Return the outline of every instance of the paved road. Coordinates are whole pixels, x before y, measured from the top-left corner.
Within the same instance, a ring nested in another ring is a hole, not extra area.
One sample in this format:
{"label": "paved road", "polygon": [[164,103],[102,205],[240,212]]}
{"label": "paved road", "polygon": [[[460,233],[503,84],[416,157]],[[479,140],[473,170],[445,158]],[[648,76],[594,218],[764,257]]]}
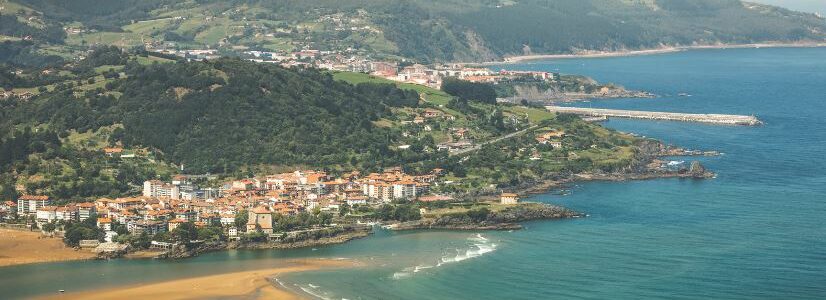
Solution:
{"label": "paved road", "polygon": [[489,144],[496,143],[500,141],[512,138],[523,134],[539,127],[539,125],[536,125],[529,127],[520,131],[515,132],[496,138],[483,142],[474,146],[473,147],[452,152],[448,155],[452,156],[461,155],[465,154],[481,149],[482,146]]}

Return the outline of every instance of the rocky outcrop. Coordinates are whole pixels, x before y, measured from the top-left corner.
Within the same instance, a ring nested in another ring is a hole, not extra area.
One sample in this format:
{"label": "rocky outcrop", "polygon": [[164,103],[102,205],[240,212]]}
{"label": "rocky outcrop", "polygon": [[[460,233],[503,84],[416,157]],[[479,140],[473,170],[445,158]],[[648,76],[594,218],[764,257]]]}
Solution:
{"label": "rocky outcrop", "polygon": [[347,242],[351,240],[357,239],[369,236],[372,232],[370,227],[360,227],[354,229],[338,233],[334,235],[325,237],[315,238],[308,237],[303,239],[296,239],[284,241],[251,242],[249,241],[236,241],[229,244],[227,248],[234,249],[291,249],[312,247],[326,245],[339,244]]}
{"label": "rocky outcrop", "polygon": [[189,244],[181,244],[177,245],[168,251],[156,257],[160,259],[180,259],[193,257],[203,253],[224,250],[228,247],[225,242],[216,241],[214,242],[205,242]]}
{"label": "rocky outcrop", "polygon": [[691,167],[687,170],[687,174],[695,178],[710,178],[714,176],[714,173],[707,171],[705,167],[698,161],[693,161],[690,166]]}
{"label": "rocky outcrop", "polygon": [[467,213],[447,214],[432,218],[427,218],[415,221],[394,224],[390,228],[394,230],[433,229],[464,230],[507,230],[522,229],[520,222],[535,220],[562,219],[583,217],[585,215],[562,207],[539,203],[523,203],[498,211],[489,211],[486,213]]}
{"label": "rocky outcrop", "polygon": [[129,246],[124,244],[117,243],[111,242],[102,243],[94,249],[98,259],[106,260],[107,259],[119,258],[125,255],[129,250]]}

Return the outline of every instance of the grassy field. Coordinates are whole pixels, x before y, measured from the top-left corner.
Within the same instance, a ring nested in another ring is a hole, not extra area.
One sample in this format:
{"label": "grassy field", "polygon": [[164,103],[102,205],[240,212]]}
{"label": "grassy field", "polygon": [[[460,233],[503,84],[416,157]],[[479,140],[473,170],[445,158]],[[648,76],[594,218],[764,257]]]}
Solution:
{"label": "grassy field", "polygon": [[137,61],[137,62],[144,65],[148,65],[156,62],[159,63],[166,63],[173,62],[173,60],[152,56],[143,57],[141,56],[136,57]]}
{"label": "grassy field", "polygon": [[[118,46],[121,47],[128,47],[140,45],[142,38],[141,34],[129,32],[124,32],[120,33],[114,32],[96,32],[98,33],[77,34],[69,35],[66,40],[66,43],[70,45],[78,45],[99,43]],[[151,37],[143,37],[146,38],[151,39]]]}
{"label": "grassy field", "polygon": [[506,107],[505,111],[521,116],[527,116],[531,123],[536,123],[540,122],[544,120],[553,119],[556,117],[556,114],[546,110],[542,109],[529,107],[519,106]]}
{"label": "grassy field", "polygon": [[378,77],[367,74],[350,72],[334,72],[333,75],[334,79],[344,81],[352,84],[356,84],[368,82],[379,83],[387,83],[396,84],[399,88],[413,90],[422,95],[425,101],[432,103],[440,107],[440,109],[456,117],[465,116],[462,113],[445,107],[452,97],[445,92],[435,89],[426,86],[408,83],[401,83]]}
{"label": "grassy field", "polygon": [[129,25],[123,26],[123,29],[130,32],[148,35],[155,31],[163,29],[167,27],[174,21],[170,18],[164,18],[162,19],[158,19],[142,21],[137,22]]}
{"label": "grassy field", "polygon": [[100,74],[101,74],[106,71],[112,70],[116,71],[120,71],[123,70],[124,66],[122,65],[104,65],[95,68],[95,73]]}

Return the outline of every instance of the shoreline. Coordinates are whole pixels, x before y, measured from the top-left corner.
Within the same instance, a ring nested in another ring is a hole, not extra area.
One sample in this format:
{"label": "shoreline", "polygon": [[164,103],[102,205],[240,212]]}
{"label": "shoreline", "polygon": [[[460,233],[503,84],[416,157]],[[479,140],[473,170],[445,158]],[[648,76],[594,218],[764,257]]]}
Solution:
{"label": "shoreline", "polygon": [[538,60],[568,59],[589,58],[603,58],[654,55],[679,52],[693,50],[718,49],[770,48],[813,48],[826,47],[826,42],[818,42],[782,43],[767,42],[763,43],[737,44],[717,44],[705,45],[683,46],[672,46],[657,48],[637,50],[611,51],[601,51],[589,50],[574,54],[551,54],[521,55],[504,57],[502,61],[494,61],[478,63],[459,63],[467,65],[489,65],[512,64]]}
{"label": "shoreline", "polygon": [[170,299],[202,299],[209,298],[216,299],[233,298],[256,299],[308,299],[304,295],[287,287],[275,280],[280,275],[327,269],[354,267],[359,267],[359,263],[355,261],[322,259],[291,260],[285,266],[265,269],[220,274],[178,279],[142,284],[136,284],[107,288],[40,296],[33,299],[82,299],[86,300],[123,298],[124,299],[145,299],[149,298]]}

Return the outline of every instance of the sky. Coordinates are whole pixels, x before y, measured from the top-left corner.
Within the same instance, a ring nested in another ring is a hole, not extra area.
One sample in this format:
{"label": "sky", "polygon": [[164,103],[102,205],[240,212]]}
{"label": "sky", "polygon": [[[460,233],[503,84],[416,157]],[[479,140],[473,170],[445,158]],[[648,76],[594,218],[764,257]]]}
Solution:
{"label": "sky", "polygon": [[826,0],[748,0],[754,2],[774,5],[784,7],[795,10],[807,12],[818,12],[822,14],[826,14]]}

